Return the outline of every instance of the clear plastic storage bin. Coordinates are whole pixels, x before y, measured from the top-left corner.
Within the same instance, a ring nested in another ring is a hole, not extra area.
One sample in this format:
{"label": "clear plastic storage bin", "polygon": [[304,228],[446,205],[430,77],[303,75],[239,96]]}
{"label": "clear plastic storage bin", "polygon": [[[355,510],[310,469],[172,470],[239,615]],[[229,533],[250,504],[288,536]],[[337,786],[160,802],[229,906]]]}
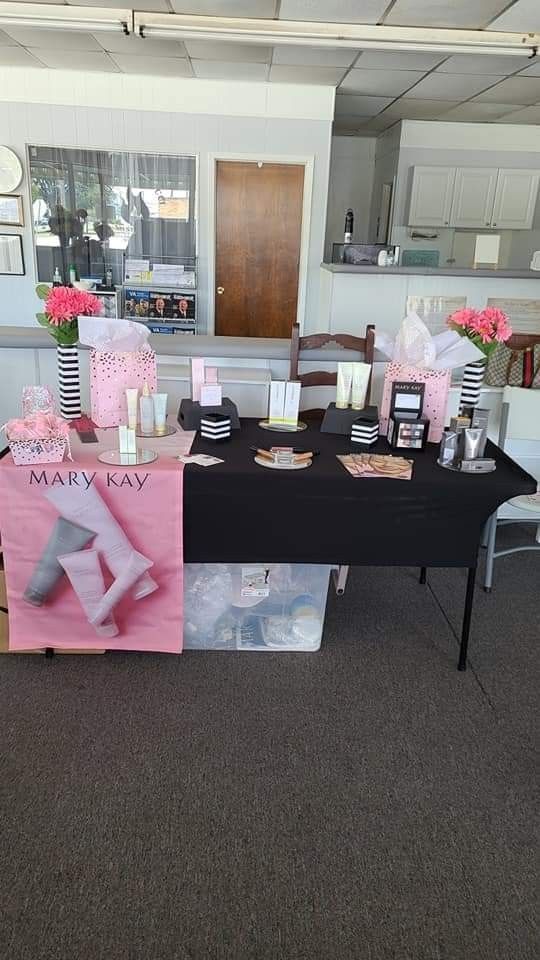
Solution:
{"label": "clear plastic storage bin", "polygon": [[323,630],[326,602],[331,565],[302,564],[185,564],[184,569],[184,649],[246,650],[265,651],[314,651],[319,649]]}

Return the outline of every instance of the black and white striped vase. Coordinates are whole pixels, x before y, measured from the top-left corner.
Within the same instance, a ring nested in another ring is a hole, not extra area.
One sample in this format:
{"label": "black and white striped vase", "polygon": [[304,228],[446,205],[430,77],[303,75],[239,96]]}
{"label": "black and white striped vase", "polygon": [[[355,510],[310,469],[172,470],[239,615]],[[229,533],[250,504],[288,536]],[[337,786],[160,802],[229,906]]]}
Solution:
{"label": "black and white striped vase", "polygon": [[474,407],[478,404],[480,398],[480,394],[485,374],[487,360],[484,358],[480,360],[466,364],[464,368],[463,375],[460,398],[460,412],[463,408]]}
{"label": "black and white striped vase", "polygon": [[81,417],[80,378],[78,348],[77,344],[69,345],[59,345],[57,347],[57,356],[58,378],[61,416],[67,419],[75,419]]}

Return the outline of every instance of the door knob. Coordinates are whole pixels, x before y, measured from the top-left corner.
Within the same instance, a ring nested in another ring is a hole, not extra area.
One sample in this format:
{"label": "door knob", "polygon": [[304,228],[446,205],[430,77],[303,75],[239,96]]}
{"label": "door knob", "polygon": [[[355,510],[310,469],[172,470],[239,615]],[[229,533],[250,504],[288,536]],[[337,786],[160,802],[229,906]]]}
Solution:
{"label": "door knob", "polygon": [[218,286],[217,289],[217,291],[218,295],[222,295],[224,293],[224,289],[222,286]]}

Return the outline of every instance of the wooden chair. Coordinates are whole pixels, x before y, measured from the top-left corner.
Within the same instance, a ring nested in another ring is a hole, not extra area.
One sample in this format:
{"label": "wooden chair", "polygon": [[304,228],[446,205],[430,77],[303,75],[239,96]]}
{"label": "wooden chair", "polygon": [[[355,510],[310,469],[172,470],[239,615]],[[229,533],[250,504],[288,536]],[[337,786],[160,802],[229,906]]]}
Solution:
{"label": "wooden chair", "polygon": [[[301,351],[322,348],[328,344],[336,345],[344,349],[359,352],[366,363],[373,364],[375,339],[375,326],[371,324],[366,327],[366,336],[362,338],[347,334],[334,334],[326,333],[314,334],[303,337],[299,336],[299,324],[295,323],[292,328],[289,379],[299,381],[302,386],[332,386],[337,384],[337,372],[319,371],[313,371],[303,374],[298,372],[299,356]],[[321,408],[312,410],[302,410],[302,417],[312,419],[322,416],[324,412]],[[370,375],[366,399],[369,404],[371,387],[371,375]]]}

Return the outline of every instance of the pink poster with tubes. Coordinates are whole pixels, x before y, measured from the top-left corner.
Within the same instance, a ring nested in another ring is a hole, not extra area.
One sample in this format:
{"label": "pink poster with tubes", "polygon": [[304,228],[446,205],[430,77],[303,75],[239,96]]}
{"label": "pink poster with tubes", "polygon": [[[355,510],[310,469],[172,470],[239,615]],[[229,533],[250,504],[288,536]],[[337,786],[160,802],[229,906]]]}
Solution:
{"label": "pink poster with tubes", "polygon": [[0,461],[0,527],[5,566],[9,617],[9,647],[14,650],[49,647],[110,649],[181,653],[183,632],[182,464],[163,459],[150,466],[109,467],[96,462],[95,458],[83,454],[74,462],[15,466],[9,454]]}

